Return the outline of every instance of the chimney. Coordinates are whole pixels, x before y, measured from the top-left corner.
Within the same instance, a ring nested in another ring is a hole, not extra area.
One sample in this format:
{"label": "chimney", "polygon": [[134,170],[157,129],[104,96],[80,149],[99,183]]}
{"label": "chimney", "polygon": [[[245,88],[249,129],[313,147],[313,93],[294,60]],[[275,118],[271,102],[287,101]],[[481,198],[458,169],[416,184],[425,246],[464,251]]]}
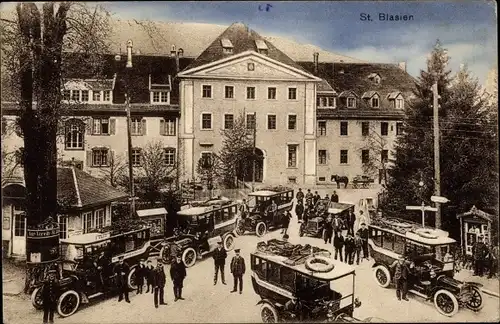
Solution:
{"label": "chimney", "polygon": [[126,66],[127,68],[131,68],[132,66],[132,50],[133,44],[132,40],[128,40],[127,43],[127,61]]}
{"label": "chimney", "polygon": [[176,54],[175,57],[176,68],[176,72],[179,73],[180,67],[179,58],[179,54]]}
{"label": "chimney", "polygon": [[316,52],[313,54],[314,60],[313,59],[314,63],[314,73],[317,74],[318,72],[318,64],[319,54],[320,53]]}
{"label": "chimney", "polygon": [[175,57],[176,55],[176,49],[175,45],[172,45],[171,52],[170,50],[171,57]]}
{"label": "chimney", "polygon": [[406,62],[399,62],[398,64],[399,68],[406,72]]}

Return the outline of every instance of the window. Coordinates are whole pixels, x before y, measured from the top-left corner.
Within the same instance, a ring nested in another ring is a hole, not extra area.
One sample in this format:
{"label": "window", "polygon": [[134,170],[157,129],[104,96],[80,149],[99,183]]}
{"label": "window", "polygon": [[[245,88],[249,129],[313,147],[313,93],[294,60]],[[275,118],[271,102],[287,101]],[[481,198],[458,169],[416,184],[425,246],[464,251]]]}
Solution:
{"label": "window", "polygon": [[152,94],[153,94],[152,99],[153,103],[168,103],[168,92],[166,91],[153,91]]}
{"label": "window", "polygon": [[255,129],[256,125],[255,115],[253,114],[247,114],[246,117],[246,128],[249,129]]}
{"label": "window", "polygon": [[267,275],[267,264],[266,260],[264,260],[255,256],[250,256],[253,258],[252,263],[252,270],[256,273],[258,277],[265,280]]}
{"label": "window", "polygon": [[248,63],[247,66],[247,70],[250,71],[254,71],[255,67],[255,64],[253,63]]}
{"label": "window", "polygon": [[369,163],[369,150],[362,150],[362,163],[365,164]]}
{"label": "window", "polygon": [[84,128],[84,124],[82,122],[75,120],[69,120],[66,129],[66,135],[65,140],[66,138],[65,145],[66,149],[83,149]]}
{"label": "window", "polygon": [[326,136],[326,134],[327,126],[326,121],[318,121],[318,135],[321,136]]}
{"label": "window", "polygon": [[268,99],[272,99],[272,100],[276,99],[276,89],[275,87],[272,87],[268,88]]}
{"label": "window", "polygon": [[288,167],[291,168],[296,168],[297,166],[297,145],[288,145]]}
{"label": "window", "polygon": [[268,262],[268,275],[267,279],[270,283],[279,285],[280,283],[280,266],[274,263],[270,262]]}
{"label": "window", "polygon": [[362,122],[361,129],[362,127],[362,136],[369,136],[369,122]]}
{"label": "window", "polygon": [[398,254],[402,255],[404,252],[405,243],[405,239],[401,236],[400,235],[396,235],[394,241],[394,247],[393,251]]}
{"label": "window", "polygon": [[297,98],[297,89],[295,88],[288,88],[288,99],[291,100],[296,100]]}
{"label": "window", "polygon": [[161,120],[160,121],[160,129],[161,135],[170,136],[175,136],[176,134],[176,119],[174,118],[166,118]]}
{"label": "window", "polygon": [[83,231],[84,233],[88,233],[93,227],[93,221],[92,212],[87,212],[82,214],[83,224]]}
{"label": "window", "polygon": [[67,237],[68,221],[68,217],[65,217],[59,216],[59,225],[60,239],[66,239]]}
{"label": "window", "polygon": [[101,209],[94,212],[95,218],[95,228],[103,228],[105,224],[105,209]]}
{"label": "window", "polygon": [[325,182],[326,181],[326,177],[318,177],[318,181],[321,182]]}
{"label": "window", "polygon": [[202,88],[202,97],[205,98],[212,98],[212,86],[210,85],[203,85]]}
{"label": "window", "polygon": [[381,161],[384,163],[388,161],[388,150],[382,150],[381,153]]}
{"label": "window", "polygon": [[14,206],[13,210],[15,222],[14,220],[14,236],[25,236],[26,218],[23,210],[22,207],[16,206]]}
{"label": "window", "polygon": [[397,98],[395,101],[395,108],[398,109],[404,109],[404,99],[401,98]]}
{"label": "window", "polygon": [[383,136],[387,136],[388,134],[388,123],[386,122],[381,122],[381,135]]}
{"label": "window", "polygon": [[328,107],[335,107],[336,105],[336,101],[335,97],[328,97]]}
{"label": "window", "polygon": [[111,101],[111,91],[109,90],[105,90],[103,93],[104,97],[104,101],[107,102]]}
{"label": "window", "polygon": [[382,245],[382,231],[378,230],[374,228],[371,228],[370,234],[369,236],[372,240],[376,246],[381,247]]}
{"label": "window", "polygon": [[136,118],[131,118],[131,134],[134,135],[142,135],[142,118],[140,117],[134,117]]}
{"label": "window", "polygon": [[211,167],[212,165],[212,153],[210,152],[202,152],[201,155],[201,162],[202,168],[207,169]]}
{"label": "window", "polygon": [[226,54],[232,54],[233,52],[233,48],[225,47],[223,49],[223,53]]}
{"label": "window", "polygon": [[101,101],[101,92],[99,91],[93,91],[93,96],[92,100],[95,101]]}
{"label": "window", "polygon": [[81,101],[84,102],[88,102],[89,100],[89,91],[87,90],[82,90],[81,93]]}
{"label": "window", "polygon": [[396,122],[396,135],[402,135],[403,131],[403,124],[402,122],[398,122],[397,124]]}
{"label": "window", "polygon": [[348,162],[348,150],[340,150],[340,164],[347,164]]}
{"label": "window", "polygon": [[107,166],[108,162],[108,152],[109,152],[107,148],[101,148],[97,149],[93,149],[92,152],[92,166],[96,167]]}
{"label": "window", "polygon": [[343,136],[347,136],[348,134],[348,122],[344,121],[345,122],[340,122],[340,135]]}
{"label": "window", "polygon": [[255,99],[255,87],[248,87],[246,88],[247,92],[246,98],[249,99]]}
{"label": "window", "polygon": [[225,114],[224,117],[224,129],[233,129],[234,125],[234,115],[232,114]]}
{"label": "window", "polygon": [[110,133],[109,130],[109,119],[107,118],[93,118],[93,134],[98,135],[100,134],[107,135]]}
{"label": "window", "polygon": [[294,291],[295,287],[294,282],[295,284],[295,271],[287,267],[281,267],[280,272],[280,284],[289,291]]}
{"label": "window", "polygon": [[392,251],[394,247],[394,241],[395,235],[391,233],[385,232],[384,231],[383,236],[382,247],[384,248]]}
{"label": "window", "polygon": [[268,115],[267,125],[269,130],[275,130],[276,128],[276,115]]}
{"label": "window", "polygon": [[167,165],[174,165],[175,163],[175,148],[166,148],[165,151],[165,160]]}
{"label": "window", "polygon": [[71,100],[75,101],[79,101],[80,99],[80,90],[72,90],[71,93]]}
{"label": "window", "polygon": [[288,115],[288,130],[295,130],[297,125],[297,116],[295,115]]}
{"label": "window", "polygon": [[203,113],[202,116],[202,129],[208,129],[206,130],[212,129],[212,115],[209,113]]}
{"label": "window", "polygon": [[356,101],[354,97],[348,97],[347,100],[347,107],[350,108],[355,108],[356,104]]}
{"label": "window", "polygon": [[132,149],[132,165],[135,167],[140,167],[141,165],[141,161],[142,153],[140,148],[134,148],[136,149]]}
{"label": "window", "polygon": [[63,100],[70,100],[71,98],[71,91],[69,90],[63,90]]}
{"label": "window", "polygon": [[377,97],[375,97],[371,99],[371,101],[372,107],[377,108],[379,107],[379,98]]}
{"label": "window", "polygon": [[327,163],[327,151],[325,150],[319,150],[318,153],[318,163],[323,165]]}
{"label": "window", "polygon": [[230,99],[234,98],[234,87],[232,86],[225,86],[225,97],[226,99]]}
{"label": "window", "polygon": [[327,106],[327,98],[325,97],[321,97],[320,100],[320,106],[325,107]]}

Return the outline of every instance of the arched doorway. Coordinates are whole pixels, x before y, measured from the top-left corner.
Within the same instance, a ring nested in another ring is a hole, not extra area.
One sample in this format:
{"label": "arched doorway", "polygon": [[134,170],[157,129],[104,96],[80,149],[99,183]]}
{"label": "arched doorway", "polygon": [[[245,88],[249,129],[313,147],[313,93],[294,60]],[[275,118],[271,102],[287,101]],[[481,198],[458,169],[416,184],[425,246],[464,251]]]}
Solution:
{"label": "arched doorway", "polygon": [[253,152],[248,155],[250,155],[248,159],[243,160],[240,164],[238,172],[238,179],[247,182],[251,182],[253,179],[253,166],[252,162],[255,161],[255,182],[262,182],[264,177],[264,160],[265,158],[264,153],[260,148],[255,148],[255,157],[256,158],[252,159]]}

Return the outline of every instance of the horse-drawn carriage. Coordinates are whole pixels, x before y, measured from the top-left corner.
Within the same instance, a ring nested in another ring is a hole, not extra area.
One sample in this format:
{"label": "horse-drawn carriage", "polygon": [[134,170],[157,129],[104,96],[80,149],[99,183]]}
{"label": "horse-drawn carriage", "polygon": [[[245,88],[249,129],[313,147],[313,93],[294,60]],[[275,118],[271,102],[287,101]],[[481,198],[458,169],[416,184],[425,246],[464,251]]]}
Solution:
{"label": "horse-drawn carriage", "polygon": [[361,188],[365,189],[369,188],[369,187],[372,182],[373,184],[375,180],[368,176],[364,175],[358,175],[354,177],[352,182],[354,190],[355,189]]}

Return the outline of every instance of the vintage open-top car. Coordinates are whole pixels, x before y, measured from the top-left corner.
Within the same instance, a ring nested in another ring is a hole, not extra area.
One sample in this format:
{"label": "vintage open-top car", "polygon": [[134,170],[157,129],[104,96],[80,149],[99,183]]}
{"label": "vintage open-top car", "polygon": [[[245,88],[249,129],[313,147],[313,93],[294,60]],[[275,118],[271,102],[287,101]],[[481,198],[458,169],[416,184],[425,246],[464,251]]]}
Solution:
{"label": "vintage open-top car", "polygon": [[235,242],[235,233],[238,205],[231,201],[223,201],[212,204],[203,204],[197,207],[193,207],[181,210],[177,214],[180,220],[175,234],[162,240],[160,255],[164,262],[171,263],[177,254],[182,254],[182,260],[187,268],[194,265],[197,259],[214,251],[217,246],[217,242],[222,240],[223,246],[226,251],[230,251],[234,248]]}
{"label": "vintage open-top car", "polygon": [[390,266],[396,259],[406,256],[408,262],[410,262],[408,284],[408,291],[414,295],[419,296],[427,300],[433,300],[436,309],[445,316],[454,316],[458,311],[459,307],[465,307],[475,311],[481,310],[483,306],[483,296],[480,283],[470,282],[462,282],[453,278],[455,271],[455,264],[454,251],[457,242],[448,236],[447,232],[439,230],[423,227],[418,224],[397,219],[375,218],[369,226],[369,243],[370,254],[374,259],[374,278],[381,287],[388,288],[394,276]]}
{"label": "vintage open-top car", "polygon": [[[110,293],[116,292],[117,286],[115,282],[114,268],[118,261],[119,257],[123,256],[126,263],[130,266],[131,270],[127,276],[129,288],[135,288],[135,268],[140,259],[148,259],[150,247],[150,227],[140,223],[135,223],[133,229],[117,234],[111,232],[89,233],[74,236],[60,240],[62,276],[59,281],[61,295],[58,297],[57,311],[61,317],[66,317],[76,313],[81,303],[87,303],[92,299]],[[42,293],[44,285],[39,285],[32,293],[31,298],[33,306],[39,310],[43,307]],[[96,262],[102,252],[108,263],[101,269],[97,269]]]}
{"label": "vintage open-top car", "polygon": [[[256,251],[251,254],[252,285],[255,292],[262,298],[258,303],[261,307],[262,322],[289,322],[301,319],[306,321],[317,322],[323,321],[332,322],[342,321],[349,322],[356,322],[360,320],[353,318],[354,309],[362,304],[354,297],[355,277],[355,269],[351,266],[341,262],[337,262],[332,259],[329,251],[308,245],[296,245],[275,239],[258,243]],[[301,311],[288,311],[285,306],[291,299],[296,299],[301,306]]]}
{"label": "vintage open-top car", "polygon": [[345,202],[336,203],[334,202],[328,202],[327,208],[325,213],[324,206],[327,200],[328,199],[322,199],[317,202],[315,209],[315,216],[307,221],[307,223],[301,223],[299,230],[299,236],[308,236],[320,238],[323,234],[323,229],[326,222],[329,218],[331,222],[336,214],[341,219],[344,225],[345,224],[345,220],[350,211],[354,211],[355,205]]}
{"label": "vintage open-top car", "polygon": [[[293,189],[282,187],[278,187],[274,188],[267,188],[250,193],[248,201],[250,212],[248,216],[238,222],[237,231],[238,235],[243,235],[246,231],[255,232],[257,236],[261,237],[267,233],[268,229],[273,229],[282,228],[284,223],[284,215],[286,211],[290,211],[292,208],[294,193]],[[274,199],[277,206],[277,211],[274,216],[268,214],[267,210]]]}

